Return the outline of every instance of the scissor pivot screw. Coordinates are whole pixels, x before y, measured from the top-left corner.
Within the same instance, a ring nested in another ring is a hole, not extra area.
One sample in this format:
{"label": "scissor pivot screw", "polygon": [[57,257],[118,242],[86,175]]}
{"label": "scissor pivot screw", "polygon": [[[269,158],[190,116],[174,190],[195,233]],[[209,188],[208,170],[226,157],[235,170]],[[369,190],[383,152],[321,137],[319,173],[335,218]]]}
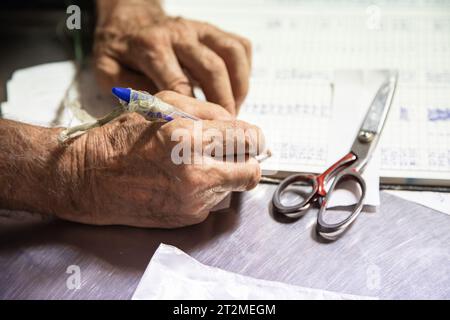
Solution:
{"label": "scissor pivot screw", "polygon": [[368,131],[361,131],[359,134],[358,139],[362,142],[369,142],[373,140],[374,136],[374,134],[372,132]]}

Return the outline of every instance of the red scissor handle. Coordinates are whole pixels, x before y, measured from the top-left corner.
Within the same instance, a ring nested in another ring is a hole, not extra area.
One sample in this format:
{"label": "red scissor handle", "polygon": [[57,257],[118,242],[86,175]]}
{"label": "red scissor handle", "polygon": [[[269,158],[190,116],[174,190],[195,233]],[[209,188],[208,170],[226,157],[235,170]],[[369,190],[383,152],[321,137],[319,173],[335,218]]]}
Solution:
{"label": "red scissor handle", "polygon": [[317,177],[317,181],[318,187],[317,194],[323,197],[325,197],[327,192],[326,191],[326,184],[329,180],[331,178],[344,166],[347,166],[357,160],[357,156],[351,152],[350,152],[342,158],[335,163],[324,172]]}

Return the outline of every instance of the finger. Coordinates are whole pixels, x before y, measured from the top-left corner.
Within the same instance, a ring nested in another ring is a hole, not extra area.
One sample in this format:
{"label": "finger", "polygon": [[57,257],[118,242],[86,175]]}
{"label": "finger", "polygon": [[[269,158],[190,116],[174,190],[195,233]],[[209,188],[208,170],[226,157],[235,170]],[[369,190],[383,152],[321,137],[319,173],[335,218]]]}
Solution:
{"label": "finger", "polygon": [[[178,141],[175,145],[192,150],[189,154],[203,155],[203,160],[207,159],[238,163],[247,161],[249,156],[253,157],[265,152],[265,139],[263,133],[258,127],[239,120],[225,121],[212,120],[196,121],[182,118],[178,118],[165,124],[160,127],[162,137],[171,137],[171,141]],[[183,144],[178,144],[183,140]]]}
{"label": "finger", "polygon": [[159,90],[172,90],[188,96],[193,96],[193,90],[189,80],[183,71],[173,50],[170,44],[157,44],[152,43],[147,45],[136,53],[137,59],[137,64],[140,70],[148,77],[153,80]]}
{"label": "finger", "polygon": [[189,41],[191,42],[180,44],[176,44],[175,49],[176,53],[179,58],[181,63],[187,68],[189,72],[199,83],[207,99],[222,106],[233,115],[235,115],[235,103],[228,73],[225,63],[215,52],[199,42]]}
{"label": "finger", "polygon": [[249,85],[250,67],[245,48],[240,41],[230,36],[226,33],[212,26],[211,27],[205,28],[203,34],[200,39],[200,41],[217,53],[224,61],[227,67],[228,72],[237,109],[240,106],[248,92]]}
{"label": "finger", "polygon": [[211,170],[214,170],[219,177],[216,185],[212,188],[215,192],[238,191],[243,191],[253,189],[259,183],[261,176],[261,169],[259,163],[253,158],[248,158],[248,160],[244,162],[240,162],[236,163],[216,161]]}
{"label": "finger", "polygon": [[202,38],[204,34],[207,34],[209,30],[216,30],[221,32],[235,39],[241,43],[244,46],[246,53],[247,58],[249,63],[250,68],[252,64],[252,46],[250,40],[244,37],[237,34],[231,32],[227,32],[220,29],[215,26],[208,23],[194,21],[190,21],[190,23],[194,24],[199,34],[200,39]]}
{"label": "finger", "polygon": [[232,37],[239,41],[244,46],[246,53],[249,65],[250,69],[252,65],[252,45],[250,41],[246,38],[236,34],[228,32],[227,34]]}
{"label": "finger", "polygon": [[[260,128],[243,121],[237,120],[233,120],[231,121],[203,121],[203,149],[206,150],[206,153],[217,158],[219,151],[222,156],[227,156],[227,160],[236,160],[234,157],[230,158],[229,155],[243,155],[247,154],[253,156],[261,154],[265,149],[265,138]],[[243,159],[241,156],[238,161]]]}
{"label": "finger", "polygon": [[179,118],[160,126],[164,132],[163,136],[173,137],[177,130],[183,130],[178,132],[185,140],[194,153],[198,153],[219,160],[224,160],[234,162],[241,162],[246,160],[250,156],[254,157],[262,153],[266,150],[265,139],[263,132],[256,126],[243,121],[237,120],[225,121],[215,120],[193,121],[189,119]]}
{"label": "finger", "polygon": [[102,55],[95,59],[95,71],[97,80],[101,88],[106,91],[110,91],[112,87],[118,86],[119,87],[131,87],[137,90],[144,90],[149,92],[153,92],[157,91],[154,83],[146,77],[127,68],[114,59],[106,55]]}
{"label": "finger", "polygon": [[156,96],[167,103],[172,105],[187,113],[195,116],[201,119],[206,120],[233,120],[231,114],[223,108],[216,104],[211,103],[207,102],[201,101],[192,97],[187,97],[172,91],[162,91],[158,93],[157,92]]}

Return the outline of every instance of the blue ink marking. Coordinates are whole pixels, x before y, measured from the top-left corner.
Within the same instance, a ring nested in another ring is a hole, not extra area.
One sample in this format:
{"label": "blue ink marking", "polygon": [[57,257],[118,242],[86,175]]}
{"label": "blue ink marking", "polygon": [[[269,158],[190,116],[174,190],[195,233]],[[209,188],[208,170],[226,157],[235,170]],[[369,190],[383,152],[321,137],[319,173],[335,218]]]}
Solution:
{"label": "blue ink marking", "polygon": [[174,120],[174,118],[168,115],[166,115],[160,112],[156,112],[148,111],[146,114],[149,118],[154,119],[162,119],[169,122],[170,121]]}
{"label": "blue ink marking", "polygon": [[409,121],[409,116],[408,109],[405,107],[400,107],[400,120]]}
{"label": "blue ink marking", "polygon": [[441,108],[436,108],[434,109],[428,109],[428,120],[433,122],[438,121],[445,121],[450,120],[450,108],[445,108],[447,109]]}

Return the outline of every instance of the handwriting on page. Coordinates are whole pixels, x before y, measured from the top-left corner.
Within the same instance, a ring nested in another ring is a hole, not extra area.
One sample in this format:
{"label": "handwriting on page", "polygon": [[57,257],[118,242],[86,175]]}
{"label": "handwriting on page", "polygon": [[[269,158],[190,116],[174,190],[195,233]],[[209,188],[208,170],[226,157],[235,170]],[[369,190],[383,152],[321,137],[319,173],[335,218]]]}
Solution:
{"label": "handwriting on page", "polygon": [[445,1],[399,1],[394,3],[387,1],[349,1],[343,10],[342,2],[328,1],[283,1],[265,0],[262,6],[251,0],[244,2],[235,0],[210,2],[197,0],[190,2],[188,8],[169,0],[176,13],[211,22],[223,28],[246,36],[252,40],[254,52],[253,69],[250,93],[242,110],[242,118],[260,125],[271,139],[274,150],[274,160],[287,165],[325,165],[330,163],[327,144],[330,115],[334,112],[331,102],[333,94],[331,71],[338,69],[399,69],[400,77],[397,93],[380,143],[382,175],[405,171],[405,178],[411,171],[433,173],[439,176],[450,173],[450,3]]}
{"label": "handwriting on page", "polygon": [[[332,113],[332,89],[329,80],[311,74],[297,75],[294,79],[285,78],[276,80],[277,86],[272,85],[273,81],[267,78],[260,81],[254,81],[254,85],[242,110],[241,118],[257,125],[267,131],[266,135],[274,157],[267,162],[266,168],[281,170],[289,170],[294,163],[298,166],[326,166],[328,159],[326,144],[329,134],[327,129]],[[320,125],[324,129],[318,130],[316,125]]]}

